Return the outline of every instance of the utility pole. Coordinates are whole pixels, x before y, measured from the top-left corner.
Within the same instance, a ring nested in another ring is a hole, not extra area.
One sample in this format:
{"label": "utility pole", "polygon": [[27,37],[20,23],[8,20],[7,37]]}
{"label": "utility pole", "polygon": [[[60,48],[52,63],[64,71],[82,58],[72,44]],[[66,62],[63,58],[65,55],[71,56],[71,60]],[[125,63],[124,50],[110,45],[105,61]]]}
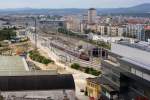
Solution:
{"label": "utility pole", "polygon": [[37,50],[37,25],[36,18],[34,18],[35,26],[35,50]]}

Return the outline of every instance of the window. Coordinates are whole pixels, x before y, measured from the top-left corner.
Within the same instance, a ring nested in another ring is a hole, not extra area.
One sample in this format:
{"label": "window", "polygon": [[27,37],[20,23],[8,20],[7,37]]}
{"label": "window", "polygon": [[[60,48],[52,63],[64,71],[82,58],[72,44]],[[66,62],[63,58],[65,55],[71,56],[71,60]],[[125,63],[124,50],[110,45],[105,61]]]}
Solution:
{"label": "window", "polygon": [[143,73],[143,78],[149,81],[150,81],[150,75],[146,74],[147,73]]}
{"label": "window", "polygon": [[138,70],[136,70],[136,75],[140,77],[144,77],[142,75],[142,72]]}
{"label": "window", "polygon": [[131,73],[135,74],[136,72],[137,71],[133,68],[131,68]]}

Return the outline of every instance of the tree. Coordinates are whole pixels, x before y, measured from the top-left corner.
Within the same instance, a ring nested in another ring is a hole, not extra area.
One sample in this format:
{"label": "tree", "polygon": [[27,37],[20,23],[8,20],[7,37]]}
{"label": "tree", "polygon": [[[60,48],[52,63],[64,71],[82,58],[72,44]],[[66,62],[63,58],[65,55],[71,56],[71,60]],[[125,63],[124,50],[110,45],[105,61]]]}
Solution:
{"label": "tree", "polygon": [[0,31],[0,41],[6,40],[10,40],[12,37],[16,36],[16,33],[14,29],[12,28],[5,28],[1,30]]}

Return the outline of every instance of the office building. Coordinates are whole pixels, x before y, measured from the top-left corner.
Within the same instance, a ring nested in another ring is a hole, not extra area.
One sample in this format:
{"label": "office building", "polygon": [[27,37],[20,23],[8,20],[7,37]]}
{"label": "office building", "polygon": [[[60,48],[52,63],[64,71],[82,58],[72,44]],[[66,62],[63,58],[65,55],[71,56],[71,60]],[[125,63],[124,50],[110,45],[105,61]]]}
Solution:
{"label": "office building", "polygon": [[136,46],[133,44],[123,42],[119,42],[117,43],[113,43],[112,46],[111,51],[104,50],[105,52],[105,57],[103,57],[102,64],[102,66],[103,74],[101,78],[101,83],[100,81],[102,91],[101,96],[102,100],[149,100],[150,96],[150,64],[149,60],[150,54],[147,50],[149,48],[145,48],[146,50],[142,50],[140,47]]}
{"label": "office building", "polygon": [[92,24],[97,22],[96,21],[97,13],[95,8],[90,8],[88,11],[88,24]]}

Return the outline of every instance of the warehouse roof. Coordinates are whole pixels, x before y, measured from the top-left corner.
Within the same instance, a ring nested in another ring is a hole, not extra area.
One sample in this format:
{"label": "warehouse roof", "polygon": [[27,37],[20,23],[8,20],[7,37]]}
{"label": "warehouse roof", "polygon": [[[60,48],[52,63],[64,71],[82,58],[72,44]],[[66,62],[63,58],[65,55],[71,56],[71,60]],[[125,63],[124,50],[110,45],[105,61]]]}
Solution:
{"label": "warehouse roof", "polygon": [[112,43],[111,52],[116,54],[122,56],[122,60],[127,61],[136,65],[144,69],[150,70],[150,52],[147,52],[147,51],[135,48],[132,48],[132,47],[120,44]]}
{"label": "warehouse roof", "polygon": [[0,76],[0,91],[32,91],[49,90],[58,90],[62,89],[75,90],[75,85],[74,81],[73,76],[69,74],[70,75],[37,75],[21,76]]}
{"label": "warehouse roof", "polygon": [[0,71],[28,71],[29,70],[26,62],[25,59],[19,56],[0,56]]}

